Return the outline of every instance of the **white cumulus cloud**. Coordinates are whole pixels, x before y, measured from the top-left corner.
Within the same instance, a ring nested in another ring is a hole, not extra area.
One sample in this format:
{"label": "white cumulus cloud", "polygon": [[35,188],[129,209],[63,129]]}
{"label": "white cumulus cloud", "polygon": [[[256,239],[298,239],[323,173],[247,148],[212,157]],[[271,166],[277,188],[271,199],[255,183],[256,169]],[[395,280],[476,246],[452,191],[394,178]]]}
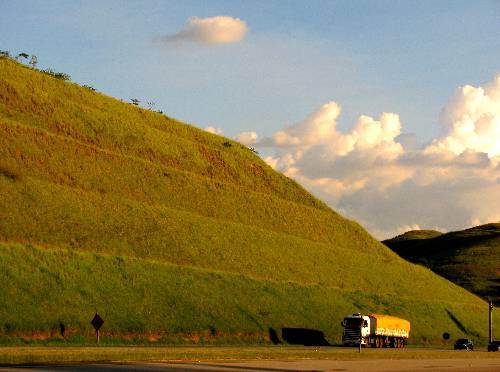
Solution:
{"label": "white cumulus cloud", "polygon": [[456,155],[460,155],[467,150],[486,153],[490,159],[500,157],[500,74],[494,80],[481,87],[475,87],[468,85],[458,88],[449,101],[442,114],[442,122],[445,133],[441,138],[437,139],[426,149],[427,153],[434,153],[444,151],[450,151]]}
{"label": "white cumulus cloud", "polygon": [[242,41],[248,31],[248,27],[244,21],[238,18],[227,16],[216,16],[206,18],[190,17],[185,28],[185,29],[173,34],[169,34],[159,38],[159,41],[166,43],[173,43],[194,42],[206,44],[227,44]]}
{"label": "white cumulus cloud", "polygon": [[303,121],[288,127],[285,130],[277,132],[273,137],[272,145],[279,147],[291,147],[308,148],[315,145],[325,143],[333,139],[338,134],[336,128],[336,120],[340,113],[341,109],[337,103],[333,102],[329,102],[321,107],[320,110],[312,114]]}

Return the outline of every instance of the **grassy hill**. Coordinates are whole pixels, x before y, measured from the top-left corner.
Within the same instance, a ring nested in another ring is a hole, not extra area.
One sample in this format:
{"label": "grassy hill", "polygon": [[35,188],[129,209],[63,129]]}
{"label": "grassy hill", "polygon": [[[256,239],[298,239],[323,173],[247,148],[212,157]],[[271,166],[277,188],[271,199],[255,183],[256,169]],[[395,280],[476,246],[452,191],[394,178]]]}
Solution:
{"label": "grassy hill", "polygon": [[468,335],[483,343],[488,333],[483,317],[476,315],[487,308],[482,300],[424,268],[407,262],[373,238],[355,222],[344,219],[291,180],[271,169],[251,150],[232,140],[211,134],[158,113],[139,108],[2,58],[0,62],[0,282],[0,338],[7,342],[23,339],[57,338],[62,329],[67,339],[76,341],[93,334],[89,322],[97,309],[105,320],[104,339],[165,341],[177,339],[204,342],[227,339],[253,341],[266,340],[269,328],[302,327],[323,330],[330,342],[339,342],[341,334],[340,319],[353,311],[388,313],[411,320],[413,343],[439,343],[443,332],[456,336]]}
{"label": "grassy hill", "polygon": [[485,299],[493,301],[496,305],[500,307],[500,223],[492,223],[460,231],[445,234],[431,231],[411,231],[383,242],[402,257],[412,262],[425,265],[438,274],[480,296]]}

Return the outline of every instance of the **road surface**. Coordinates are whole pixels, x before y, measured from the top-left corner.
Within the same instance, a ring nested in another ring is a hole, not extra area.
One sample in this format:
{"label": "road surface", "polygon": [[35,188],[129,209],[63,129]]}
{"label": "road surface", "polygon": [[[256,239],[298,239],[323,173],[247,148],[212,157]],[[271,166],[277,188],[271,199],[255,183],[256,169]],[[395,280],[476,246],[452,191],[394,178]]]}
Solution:
{"label": "road surface", "polygon": [[410,359],[393,360],[395,359],[380,359],[353,361],[323,360],[300,360],[282,361],[276,360],[262,361],[234,361],[200,362],[158,363],[99,363],[64,365],[9,367],[0,368],[0,372],[46,372],[50,371],[61,372],[96,372],[100,371],[107,372],[147,371],[152,372],[162,371],[173,372],[212,372],[216,371],[233,372],[254,372],[258,371],[271,372],[278,372],[299,371],[310,372],[323,371],[327,372],[342,371],[364,372],[399,371],[422,371],[443,372],[468,371],[496,372],[500,371],[500,358],[479,358],[477,359],[424,359],[420,360]]}

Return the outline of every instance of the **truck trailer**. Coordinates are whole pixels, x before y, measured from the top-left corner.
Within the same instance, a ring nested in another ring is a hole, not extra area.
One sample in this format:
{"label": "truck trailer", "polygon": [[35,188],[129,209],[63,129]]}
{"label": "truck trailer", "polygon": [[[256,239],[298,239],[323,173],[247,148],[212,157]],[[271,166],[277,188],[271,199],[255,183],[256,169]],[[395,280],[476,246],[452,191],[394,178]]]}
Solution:
{"label": "truck trailer", "polygon": [[357,313],[345,317],[341,324],[344,329],[342,339],[344,345],[353,346],[369,346],[377,348],[387,347],[398,348],[403,348],[407,343],[409,337],[410,327],[410,322],[404,319],[399,318],[387,315],[374,314],[364,315]]}

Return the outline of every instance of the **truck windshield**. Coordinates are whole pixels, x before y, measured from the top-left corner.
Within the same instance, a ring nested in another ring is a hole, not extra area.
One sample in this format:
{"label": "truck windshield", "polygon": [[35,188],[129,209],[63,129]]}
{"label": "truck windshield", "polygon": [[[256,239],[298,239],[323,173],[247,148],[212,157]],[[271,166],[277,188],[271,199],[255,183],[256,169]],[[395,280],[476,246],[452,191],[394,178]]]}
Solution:
{"label": "truck windshield", "polygon": [[345,318],[344,320],[345,324],[345,327],[350,328],[356,328],[360,327],[362,323],[362,319],[360,318]]}

